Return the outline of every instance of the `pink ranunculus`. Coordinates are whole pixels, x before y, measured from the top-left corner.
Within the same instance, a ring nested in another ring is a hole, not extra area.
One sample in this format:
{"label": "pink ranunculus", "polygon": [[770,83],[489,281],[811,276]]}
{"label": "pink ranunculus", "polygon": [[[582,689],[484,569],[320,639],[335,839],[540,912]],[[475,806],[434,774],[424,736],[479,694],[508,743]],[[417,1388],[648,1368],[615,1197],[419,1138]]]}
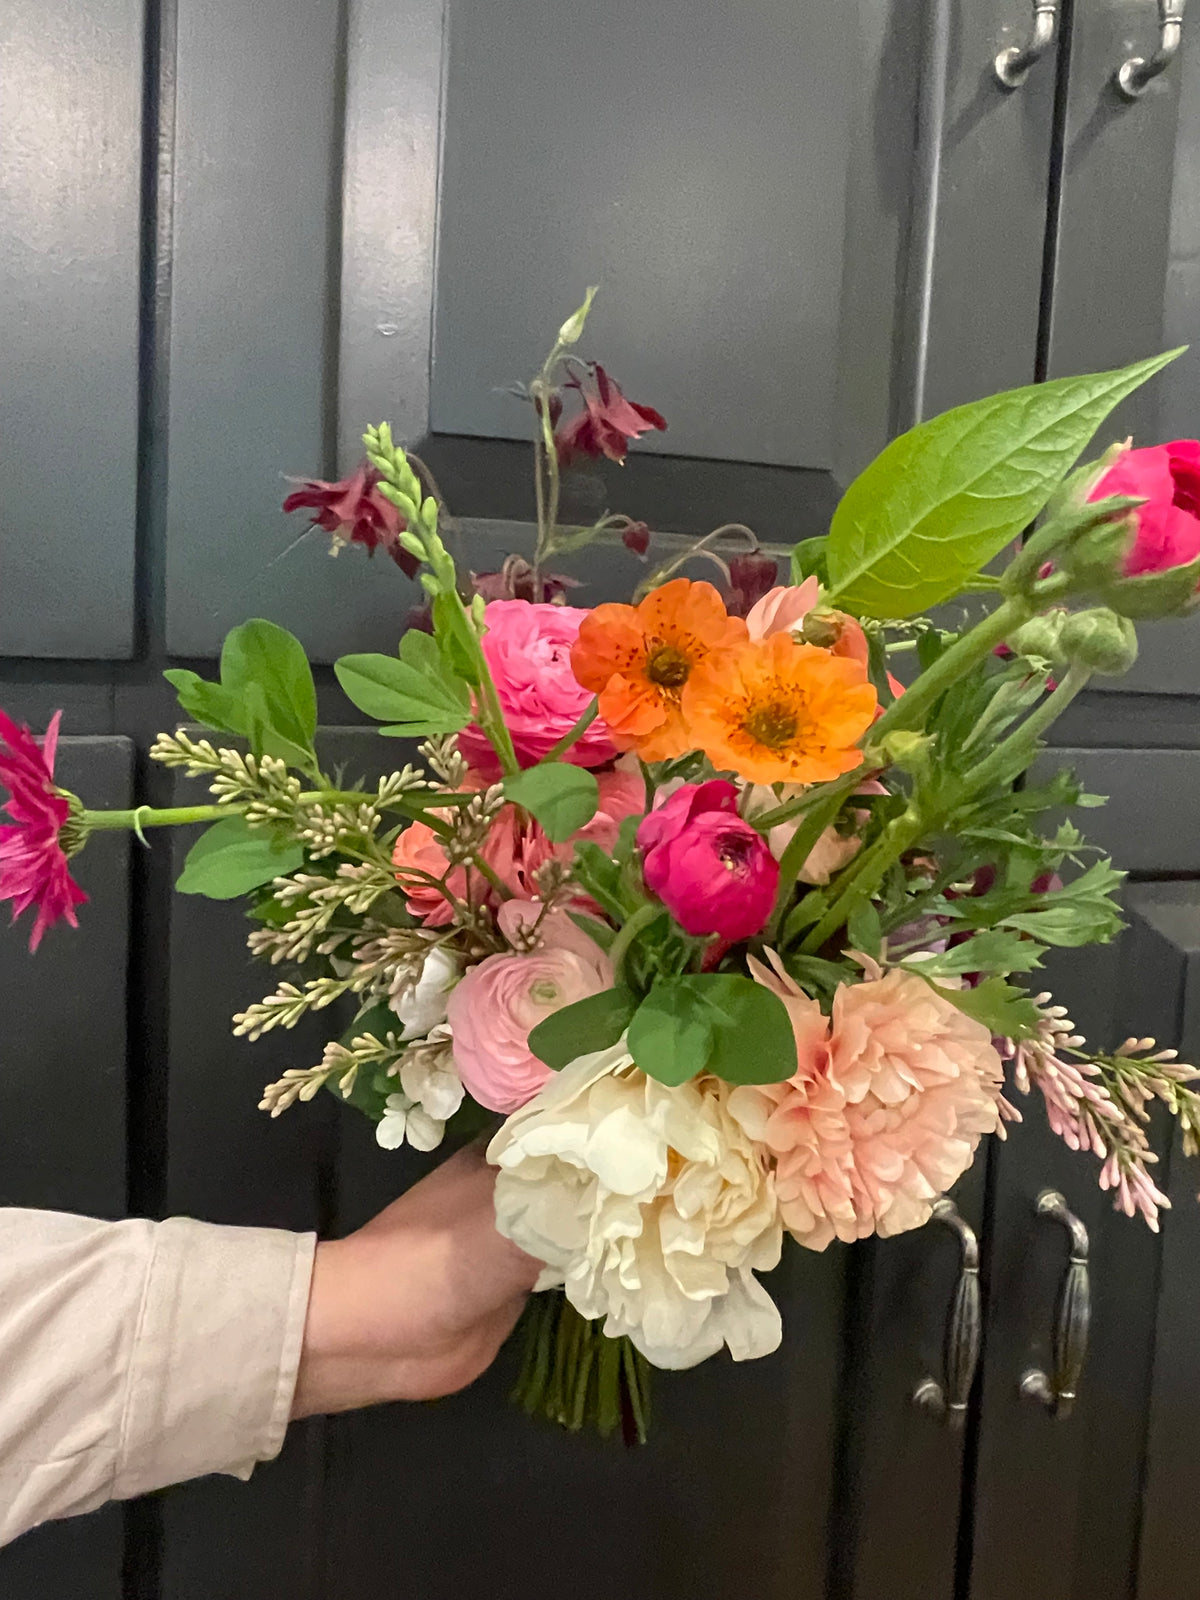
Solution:
{"label": "pink ranunculus", "polygon": [[958,1010],[916,975],[897,969],[838,987],[824,1039],[815,1009],[791,979],[754,968],[753,975],[780,995],[792,1016],[798,1044],[798,1071],[788,1082],[739,1090],[739,1113],[751,1134],[761,1138],[775,1158],[777,1191],[785,1224],[802,1245],[821,1251],[835,1238],[849,1241],[876,1233],[888,1236],[920,1226],[929,1218],[933,1204],[970,1165],[981,1138],[999,1127],[1003,1067],[986,1028]]}
{"label": "pink ranunculus", "polygon": [[[488,604],[485,611],[487,629],[482,645],[518,759],[523,766],[534,765],[572,728],[594,697],[575,680],[569,657],[586,610],[562,605],[499,599]],[[602,766],[618,753],[605,723],[597,718],[563,758],[582,767]],[[459,735],[459,748],[472,765],[491,776],[497,772],[494,752],[480,729],[472,724]]]}
{"label": "pink ranunculus", "polygon": [[814,574],[795,586],[779,586],[768,591],[748,612],[746,619],[751,640],[760,640],[778,632],[797,630],[817,602],[820,586],[818,578]]}
{"label": "pink ranunculus", "polygon": [[68,859],[59,838],[70,814],[70,803],[53,782],[61,712],[54,713],[40,746],[30,731],[0,711],[0,784],[9,789],[9,797],[0,807],[12,820],[0,827],[0,900],[12,901],[14,920],[32,906],[36,911],[28,948],[35,952],[46,930],[60,919],[77,927],[75,907],[88,899],[70,874]]}
{"label": "pink ranunculus", "polygon": [[1124,576],[1155,573],[1194,561],[1200,554],[1200,441],[1180,440],[1166,444],[1124,451],[1092,489],[1089,499],[1094,501],[1114,496],[1141,497],[1147,502],[1130,513],[1136,525],[1136,537],[1124,561]]}
{"label": "pink ranunculus", "polygon": [[[528,1041],[532,1028],[559,1009],[612,986],[614,971],[606,955],[562,912],[550,912],[541,928],[547,942],[530,952],[491,955],[469,970],[449,995],[447,1012],[455,1061],[465,1087],[481,1106],[508,1115],[530,1101],[551,1075],[550,1069],[531,1052]],[[511,936],[532,926],[542,908],[510,900],[501,910],[501,927]]]}
{"label": "pink ranunculus", "polygon": [[428,824],[418,820],[411,823],[396,838],[392,857],[397,880],[405,892],[408,911],[430,927],[446,926],[454,919],[452,905],[430,879],[445,880],[447,889],[459,900],[465,898],[467,889],[466,872],[460,865],[448,873],[448,859],[440,838]]}
{"label": "pink ranunculus", "polygon": [[410,578],[414,578],[420,565],[418,559],[401,545],[398,534],[407,526],[397,507],[378,491],[381,474],[364,459],[349,477],[335,482],[320,480],[294,480],[300,487],[285,498],[282,507],[285,514],[303,508],[312,511],[311,524],[335,536],[334,552],[338,547],[338,541],[360,543],[372,556],[381,545]]}
{"label": "pink ranunculus", "polygon": [[772,909],[778,884],[779,867],[763,837],[737,814],[738,793],[733,784],[721,779],[685,785],[643,819],[636,838],[643,853],[643,874],[649,890],[660,898],[685,931],[695,936],[716,935],[732,943],[760,932]]}

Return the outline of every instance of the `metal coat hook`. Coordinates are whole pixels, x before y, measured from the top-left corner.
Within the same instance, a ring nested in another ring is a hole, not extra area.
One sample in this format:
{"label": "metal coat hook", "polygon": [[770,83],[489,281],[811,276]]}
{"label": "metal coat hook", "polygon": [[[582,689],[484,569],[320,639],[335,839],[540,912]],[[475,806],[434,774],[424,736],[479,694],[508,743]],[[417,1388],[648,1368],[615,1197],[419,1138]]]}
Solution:
{"label": "metal coat hook", "polygon": [[994,59],[994,71],[999,84],[1006,89],[1016,89],[1024,83],[1029,71],[1053,45],[1057,34],[1058,12],[1058,0],[1034,0],[1032,29],[1026,44],[1003,49]]}
{"label": "metal coat hook", "polygon": [[1138,99],[1150,82],[1168,68],[1180,50],[1186,0],[1159,0],[1160,28],[1160,42],[1156,53],[1147,60],[1140,56],[1133,56],[1124,61],[1114,74],[1114,85],[1124,98],[1131,101]]}

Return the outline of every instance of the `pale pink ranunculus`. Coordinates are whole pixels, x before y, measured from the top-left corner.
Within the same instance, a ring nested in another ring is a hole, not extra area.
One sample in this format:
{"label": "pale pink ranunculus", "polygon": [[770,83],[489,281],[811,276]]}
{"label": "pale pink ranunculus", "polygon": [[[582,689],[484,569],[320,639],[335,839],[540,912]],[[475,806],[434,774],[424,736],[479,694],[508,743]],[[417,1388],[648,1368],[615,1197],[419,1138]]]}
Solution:
{"label": "pale pink ranunculus", "polygon": [[752,974],[782,996],[797,1034],[798,1070],[786,1083],[739,1089],[736,1111],[774,1155],[778,1196],[785,1225],[802,1245],[822,1251],[835,1237],[847,1242],[877,1233],[885,1237],[923,1225],[936,1201],[970,1165],[981,1138],[999,1127],[1003,1068],[987,1029],[958,1010],[919,977],[899,969],[838,987],[824,1036],[812,1001],[805,1005],[793,980],[755,968]]}
{"label": "pale pink ranunculus", "polygon": [[[468,971],[450,994],[447,1009],[456,1066],[467,1090],[481,1106],[509,1115],[528,1102],[550,1077],[550,1069],[529,1050],[529,1034],[537,1024],[561,1008],[612,986],[614,973],[607,956],[560,911],[546,916],[558,919],[546,932],[547,943],[528,953],[493,954]],[[540,908],[507,902],[500,915],[507,919],[510,933],[533,922]]]}
{"label": "pale pink ranunculus", "polygon": [[637,841],[643,853],[643,875],[648,888],[657,895],[685,931],[697,937],[715,934],[731,943],[759,933],[772,911],[780,869],[764,837],[738,815],[738,791],[732,783],[720,779],[685,785],[647,815],[638,828]]}
{"label": "pale pink ranunculus", "polygon": [[[594,697],[578,683],[572,671],[570,655],[586,610],[562,605],[497,599],[486,606],[482,646],[519,762],[524,766],[534,765],[573,727]],[[586,768],[601,766],[618,754],[605,723],[597,718],[563,758]],[[498,770],[494,750],[479,727],[473,724],[459,734],[459,748],[470,763],[485,774],[494,775]]]}
{"label": "pale pink ranunculus", "polygon": [[746,619],[750,640],[760,640],[778,632],[797,630],[817,602],[820,587],[818,578],[813,574],[796,586],[778,586],[768,591],[748,612]]}

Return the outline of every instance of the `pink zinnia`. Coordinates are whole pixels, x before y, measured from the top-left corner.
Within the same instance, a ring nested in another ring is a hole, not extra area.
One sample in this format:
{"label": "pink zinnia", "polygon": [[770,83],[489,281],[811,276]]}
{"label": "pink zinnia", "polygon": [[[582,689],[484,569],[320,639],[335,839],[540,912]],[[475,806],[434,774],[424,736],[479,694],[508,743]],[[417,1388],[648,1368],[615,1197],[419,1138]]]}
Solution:
{"label": "pink zinnia", "polygon": [[750,958],[752,975],[779,995],[791,1014],[797,1044],[798,1070],[788,1082],[736,1090],[738,1119],[774,1154],[780,1210],[786,1227],[806,1247],[822,1251],[835,1237],[847,1242],[877,1233],[886,1237],[923,1225],[936,1201],[968,1167],[983,1135],[997,1130],[1004,1069],[986,1028],[957,1009],[915,974],[897,969],[837,988],[830,1019],[778,965],[772,973]]}
{"label": "pink zinnia", "polygon": [[55,788],[53,776],[61,712],[55,712],[40,746],[31,733],[0,711],[0,781],[11,793],[3,808],[13,821],[0,827],[0,899],[13,901],[13,921],[32,905],[38,908],[30,939],[30,951],[36,950],[46,929],[61,919],[77,927],[74,907],[88,899],[70,875],[67,857],[60,843],[60,832],[70,813],[69,801]]}

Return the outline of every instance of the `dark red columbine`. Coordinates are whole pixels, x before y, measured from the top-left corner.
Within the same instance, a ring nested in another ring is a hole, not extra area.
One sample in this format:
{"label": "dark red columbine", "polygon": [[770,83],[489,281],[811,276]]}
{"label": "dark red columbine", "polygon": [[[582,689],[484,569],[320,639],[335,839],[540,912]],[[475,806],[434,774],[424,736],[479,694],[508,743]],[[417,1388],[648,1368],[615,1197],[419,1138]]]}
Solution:
{"label": "dark red columbine", "polygon": [[605,456],[618,463],[624,463],[628,445],[649,430],[666,431],[666,421],[655,409],[628,401],[617,384],[598,363],[589,363],[584,376],[572,375],[565,387],[578,391],[582,398],[585,409],[558,429],[556,442],[560,462],[566,466],[578,453],[595,457]]}
{"label": "dark red columbine", "polygon": [[349,477],[335,482],[320,480],[294,480],[301,486],[285,498],[282,508],[285,513],[303,509],[313,511],[311,522],[343,542],[360,543],[372,556],[381,545],[408,577],[415,578],[420,562],[400,544],[399,535],[406,525],[399,509],[377,490],[382,475],[364,459]]}
{"label": "dark red columbine", "polygon": [[46,929],[61,919],[77,927],[75,907],[88,899],[72,877],[59,836],[70,815],[70,802],[54,785],[54,769],[61,712],[55,712],[40,746],[29,730],[0,712],[0,781],[11,793],[1,810],[7,811],[12,823],[0,826],[0,899],[13,902],[13,921],[32,906],[37,912],[30,938],[30,951],[36,950]]}
{"label": "dark red columbine", "polygon": [[626,548],[639,557],[644,558],[647,554],[650,542],[651,530],[645,522],[634,521],[627,524],[621,535],[622,541]]}
{"label": "dark red columbine", "polygon": [[732,556],[729,562],[730,588],[726,603],[729,615],[745,617],[756,603],[776,586],[778,575],[778,562],[759,549]]}

